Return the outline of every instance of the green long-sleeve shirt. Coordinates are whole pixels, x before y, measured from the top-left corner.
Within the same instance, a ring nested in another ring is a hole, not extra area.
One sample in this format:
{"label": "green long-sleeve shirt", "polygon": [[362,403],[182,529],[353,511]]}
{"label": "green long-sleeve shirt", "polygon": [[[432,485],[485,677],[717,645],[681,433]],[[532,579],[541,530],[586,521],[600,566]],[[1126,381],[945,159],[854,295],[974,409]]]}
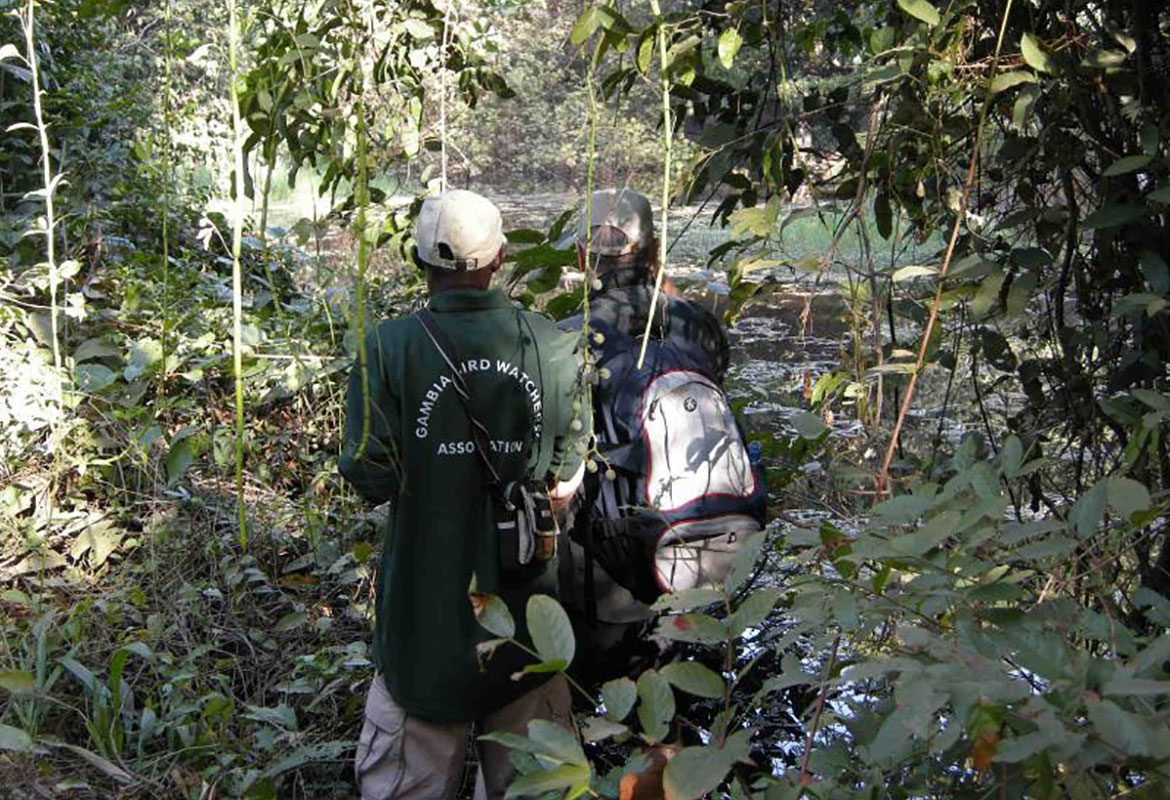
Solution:
{"label": "green long-sleeve shirt", "polygon": [[[491,519],[491,491],[449,369],[417,318],[406,317],[382,322],[367,338],[369,393],[369,434],[362,457],[357,456],[363,428],[363,394],[358,366],[351,373],[341,473],[371,502],[393,501],[377,587],[374,657],[393,699],[409,713],[435,720],[469,720],[500,707],[536,684],[534,679],[511,681],[511,674],[532,660],[513,647],[500,648],[481,670],[474,645],[491,637],[475,621],[467,593],[472,573],[476,573],[479,591],[502,595],[520,625],[528,597],[534,593],[557,594],[555,564],[520,586],[500,580],[497,534]],[[573,400],[581,390],[574,338],[561,332],[548,319],[516,307],[502,292],[452,289],[435,295],[429,306],[457,352],[451,354],[468,386],[474,415],[490,431],[490,458],[503,480],[568,478],[581,465],[576,440],[588,435],[588,419],[574,423]]]}

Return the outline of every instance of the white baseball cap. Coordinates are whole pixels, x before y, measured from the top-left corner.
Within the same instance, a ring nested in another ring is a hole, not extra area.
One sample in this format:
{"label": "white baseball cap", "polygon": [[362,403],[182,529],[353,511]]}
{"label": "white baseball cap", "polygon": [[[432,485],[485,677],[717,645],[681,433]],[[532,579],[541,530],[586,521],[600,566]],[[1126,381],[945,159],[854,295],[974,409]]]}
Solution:
{"label": "white baseball cap", "polygon": [[593,193],[589,206],[583,207],[579,217],[577,241],[583,249],[591,232],[601,228],[611,228],[623,235],[606,237],[601,242],[597,236],[590,244],[590,252],[605,256],[619,256],[652,246],[654,238],[653,216],[650,202],[646,196],[629,188],[600,190]]}
{"label": "white baseball cap", "polygon": [[446,269],[474,271],[489,266],[505,244],[500,211],[490,200],[474,192],[466,190],[452,190],[424,200],[416,222],[415,236],[418,258],[427,264]]}

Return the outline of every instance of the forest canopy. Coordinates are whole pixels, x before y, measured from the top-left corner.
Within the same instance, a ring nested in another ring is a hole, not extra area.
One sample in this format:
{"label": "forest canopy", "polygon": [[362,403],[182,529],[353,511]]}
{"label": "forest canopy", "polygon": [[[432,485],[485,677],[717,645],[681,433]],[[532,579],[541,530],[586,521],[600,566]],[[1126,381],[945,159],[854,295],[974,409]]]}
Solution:
{"label": "forest canopy", "polygon": [[[472,188],[499,201],[511,242],[500,284],[517,302],[560,319],[578,310],[594,286],[566,242],[571,212],[591,189],[628,185],[655,199],[668,274],[689,294],[723,313],[735,349],[728,390],[768,473],[770,519],[721,588],[660,599],[655,655],[604,686],[581,713],[581,738],[566,741],[540,730],[508,740],[523,774],[509,796],[623,797],[647,773],[668,798],[1164,797],[1170,794],[1170,544],[1167,527],[1170,399],[1170,12],[1157,0],[956,0],[564,2],[560,0],[164,0],[0,0],[0,689],[0,784],[24,797],[346,797],[371,661],[372,584],[385,509],[367,509],[337,475],[346,378],[372,323],[421,306],[424,280],[406,258],[420,200],[446,187]],[[564,621],[553,612],[528,625],[563,643]],[[535,656],[549,670],[573,657],[562,645]],[[514,620],[488,617],[483,626],[511,640]]]}

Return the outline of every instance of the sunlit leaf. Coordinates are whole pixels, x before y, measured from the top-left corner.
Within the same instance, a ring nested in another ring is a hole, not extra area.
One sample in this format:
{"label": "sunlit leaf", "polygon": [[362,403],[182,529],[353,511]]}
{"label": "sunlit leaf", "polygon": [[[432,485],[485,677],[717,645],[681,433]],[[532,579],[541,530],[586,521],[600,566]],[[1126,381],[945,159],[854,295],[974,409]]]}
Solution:
{"label": "sunlit leaf", "polygon": [[1032,73],[1021,71],[1009,71],[995,76],[989,86],[989,90],[992,94],[996,94],[1023,83],[1033,83],[1037,80]]}
{"label": "sunlit leaf", "polygon": [[718,40],[718,55],[721,62],[726,69],[730,69],[738,52],[743,44],[743,39],[739,32],[736,28],[728,28],[723,31]]}
{"label": "sunlit leaf", "polygon": [[897,0],[898,6],[908,14],[921,21],[933,27],[938,25],[940,21],[940,16],[938,11],[935,6],[925,0]]}
{"label": "sunlit leaf", "polygon": [[1032,33],[1026,31],[1021,38],[1021,52],[1026,63],[1034,69],[1040,72],[1051,74],[1055,72],[1055,66],[1050,56]]}
{"label": "sunlit leaf", "polygon": [[910,265],[898,269],[892,274],[891,279],[895,282],[901,282],[916,277],[931,276],[935,275],[939,272],[938,268],[929,266]]}

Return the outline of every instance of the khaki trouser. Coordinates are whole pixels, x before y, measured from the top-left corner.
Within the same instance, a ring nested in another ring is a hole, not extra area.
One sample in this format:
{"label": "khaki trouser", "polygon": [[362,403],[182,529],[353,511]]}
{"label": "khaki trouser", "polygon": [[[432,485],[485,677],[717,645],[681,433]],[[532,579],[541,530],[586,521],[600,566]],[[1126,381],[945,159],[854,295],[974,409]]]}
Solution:
{"label": "khaki trouser", "polygon": [[[394,702],[380,676],[376,674],[367,697],[364,722],[355,757],[355,773],[362,800],[454,800],[462,782],[471,722],[436,722],[409,715]],[[526,736],[528,721],[535,719],[552,720],[572,731],[568,685],[564,675],[558,674],[544,684],[475,722],[478,734],[501,730]],[[516,773],[506,747],[490,742],[477,743],[480,763],[480,780],[475,797],[501,800]]]}

